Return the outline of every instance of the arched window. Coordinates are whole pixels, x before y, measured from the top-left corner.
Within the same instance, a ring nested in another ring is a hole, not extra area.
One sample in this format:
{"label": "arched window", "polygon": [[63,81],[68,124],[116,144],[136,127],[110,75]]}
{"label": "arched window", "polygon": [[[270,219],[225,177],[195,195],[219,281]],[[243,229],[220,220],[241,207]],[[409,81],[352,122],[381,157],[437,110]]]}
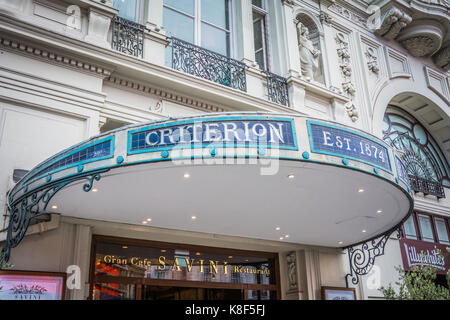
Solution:
{"label": "arched window", "polygon": [[445,197],[443,186],[444,183],[448,183],[450,169],[445,157],[434,139],[424,127],[411,115],[405,111],[395,106],[389,106],[386,111],[384,118],[383,129],[383,139],[390,145],[398,150],[405,166],[409,177],[411,186],[414,191],[437,196],[439,198]]}

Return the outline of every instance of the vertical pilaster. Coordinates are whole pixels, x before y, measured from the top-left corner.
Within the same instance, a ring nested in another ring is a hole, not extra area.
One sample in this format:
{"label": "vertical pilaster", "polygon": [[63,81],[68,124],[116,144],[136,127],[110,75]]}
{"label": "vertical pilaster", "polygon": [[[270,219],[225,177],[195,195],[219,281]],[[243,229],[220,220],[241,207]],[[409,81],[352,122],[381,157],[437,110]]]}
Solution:
{"label": "vertical pilaster", "polygon": [[161,30],[163,23],[163,0],[150,0],[146,1],[146,7],[144,8],[145,12],[145,19],[144,19],[146,27],[154,31],[160,32],[159,31]]}
{"label": "vertical pilaster", "polygon": [[288,70],[288,76],[299,77],[301,69],[297,35],[297,29],[295,24],[294,9],[292,5],[287,1],[283,1],[282,5],[284,16],[284,33],[286,36],[286,43],[287,53],[286,51],[287,56],[286,58]]}
{"label": "vertical pilaster", "polygon": [[80,282],[81,286],[79,290],[75,289],[71,290],[71,300],[84,300],[88,298],[89,292],[89,279],[90,263],[91,241],[92,236],[91,227],[82,225],[75,225],[75,236],[74,249],[73,264],[79,266],[81,270],[81,280]]}
{"label": "vertical pilaster", "polygon": [[252,5],[251,0],[241,0],[236,2],[237,7],[238,5],[237,11],[235,28],[238,30],[242,30],[242,32],[237,32],[237,44],[238,48],[237,53],[237,58],[245,63],[250,66],[255,66],[255,52],[254,43],[253,24],[253,20]]}

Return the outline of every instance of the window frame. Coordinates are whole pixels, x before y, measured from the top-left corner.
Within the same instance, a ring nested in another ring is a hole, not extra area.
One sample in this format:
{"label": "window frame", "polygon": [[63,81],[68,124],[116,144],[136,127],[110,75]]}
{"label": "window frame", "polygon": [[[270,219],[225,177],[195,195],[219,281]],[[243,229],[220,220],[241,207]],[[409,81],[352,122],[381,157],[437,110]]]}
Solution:
{"label": "window frame", "polygon": [[[232,57],[233,49],[233,19],[232,21],[233,13],[233,0],[225,0],[228,11],[228,15],[227,19],[228,29],[219,26],[207,21],[203,20],[201,14],[201,0],[194,0],[194,16],[191,15],[164,3],[163,0],[163,11],[165,7],[166,9],[172,10],[189,18],[193,19],[194,29],[194,33],[193,37],[194,41],[192,44],[203,48],[209,50],[211,50],[202,46],[202,23],[225,32],[228,36],[227,53],[224,55],[230,58]],[[164,20],[163,25],[164,27]]]}
{"label": "window frame", "polygon": [[421,239],[421,235],[419,230],[418,227],[418,223],[416,220],[416,215],[414,211],[410,216],[412,219],[415,230],[416,236],[415,234],[415,238],[408,238],[406,233],[405,224],[405,223],[409,218],[405,220],[402,224],[403,237],[406,239],[415,240],[419,240]]}
{"label": "window frame", "polygon": [[[449,219],[441,216],[432,215],[433,224],[436,234],[436,242],[443,245],[450,245],[450,234]],[[438,231],[436,223],[436,219],[442,220],[444,223],[445,228],[447,235],[448,240],[445,244],[445,242],[441,242]]]}
{"label": "window frame", "polygon": [[[267,4],[266,0],[262,0],[262,8],[257,6],[252,3],[252,27],[254,31],[254,24],[256,19],[253,18],[253,14],[256,13],[262,16],[261,22],[263,25],[263,36],[262,34],[263,49],[262,47],[264,59],[266,66],[259,66],[260,69],[264,71],[270,71],[271,67],[270,58],[270,53],[269,20],[269,13],[267,10]],[[256,47],[255,50],[255,62],[256,60]],[[253,38],[255,38],[255,34],[253,34]]]}
{"label": "window frame", "polygon": [[[416,239],[406,237],[405,227],[404,226],[404,221],[402,224],[403,238],[410,240],[422,241],[428,243],[433,243],[443,245],[449,245],[449,244],[441,242],[440,241],[437,230],[435,219],[443,220],[445,225],[448,237],[450,243],[450,218],[445,216],[430,213],[421,211],[415,211],[411,215],[413,218],[415,229],[416,229],[417,237]],[[430,218],[431,226],[432,227],[433,241],[429,241],[425,240],[422,233],[422,229],[419,222],[419,215],[426,216]]]}

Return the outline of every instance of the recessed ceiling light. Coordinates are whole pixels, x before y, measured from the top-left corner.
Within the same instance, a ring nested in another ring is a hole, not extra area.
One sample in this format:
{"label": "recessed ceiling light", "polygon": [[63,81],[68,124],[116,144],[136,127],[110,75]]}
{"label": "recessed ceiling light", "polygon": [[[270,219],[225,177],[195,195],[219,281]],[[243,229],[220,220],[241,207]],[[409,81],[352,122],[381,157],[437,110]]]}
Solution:
{"label": "recessed ceiling light", "polygon": [[363,228],[362,233],[366,233],[367,232],[365,228],[364,230]]}
{"label": "recessed ceiling light", "polygon": [[161,252],[164,253],[168,250],[162,249]]}
{"label": "recessed ceiling light", "polygon": [[289,238],[289,235],[288,234],[283,237],[288,238]]}
{"label": "recessed ceiling light", "polygon": [[142,224],[147,224],[149,222],[147,221],[142,221]]}
{"label": "recessed ceiling light", "polygon": [[280,227],[276,227],[275,230],[279,231],[280,229]]}
{"label": "recessed ceiling light", "polygon": [[128,247],[129,246],[123,245],[122,248],[127,249]]}
{"label": "recessed ceiling light", "polygon": [[381,210],[377,210],[377,213],[380,214],[384,211]]}
{"label": "recessed ceiling light", "polygon": [[200,252],[196,252],[196,253],[194,254],[198,256],[202,254]]}
{"label": "recessed ceiling light", "polygon": [[229,259],[232,259],[234,257],[232,256],[228,256]]}
{"label": "recessed ceiling light", "polygon": [[338,244],[341,245],[343,244],[343,241],[339,241]]}
{"label": "recessed ceiling light", "polygon": [[186,179],[190,177],[190,174],[189,173],[185,173],[184,175],[184,179],[185,177]]}
{"label": "recessed ceiling light", "polygon": [[58,208],[57,205],[52,205],[51,209],[52,208],[53,209],[57,209]]}
{"label": "recessed ceiling light", "polygon": [[97,188],[93,188],[92,191],[93,192],[97,192],[99,190]]}
{"label": "recessed ceiling light", "polygon": [[148,218],[147,221],[150,222],[153,220],[150,218]]}
{"label": "recessed ceiling light", "polygon": [[360,188],[361,189],[358,189],[359,194],[360,193],[364,192],[364,189]]}
{"label": "recessed ceiling light", "polygon": [[290,174],[288,176],[287,175],[288,179],[292,179],[296,177],[295,176],[294,174]]}
{"label": "recessed ceiling light", "polygon": [[192,220],[196,220],[198,218],[196,216],[192,216],[191,218]]}
{"label": "recessed ceiling light", "polygon": [[284,237],[280,237],[280,240],[284,240]]}

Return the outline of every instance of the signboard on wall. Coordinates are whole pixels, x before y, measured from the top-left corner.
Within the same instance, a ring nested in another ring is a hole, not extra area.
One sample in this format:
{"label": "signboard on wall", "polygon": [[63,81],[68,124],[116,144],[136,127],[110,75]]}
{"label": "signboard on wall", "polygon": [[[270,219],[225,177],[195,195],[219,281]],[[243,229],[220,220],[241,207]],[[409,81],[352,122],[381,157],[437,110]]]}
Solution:
{"label": "signboard on wall", "polygon": [[369,164],[389,172],[392,171],[388,148],[384,145],[376,141],[370,137],[361,133],[355,131],[325,123],[307,120],[311,149],[312,152],[347,158],[352,159]]}
{"label": "signboard on wall", "polygon": [[66,273],[61,273],[33,272],[30,271],[0,271],[0,300],[64,300]]}
{"label": "signboard on wall", "polygon": [[[400,239],[400,245],[404,269],[409,271],[414,266],[430,266],[436,268],[436,272],[439,274],[446,274],[450,267],[450,258],[446,250],[446,247],[450,247],[450,245],[446,245],[433,243],[427,243],[427,242],[409,239]],[[441,254],[438,253],[440,249]]]}
{"label": "signboard on wall", "polygon": [[206,145],[218,145],[228,147],[256,147],[260,145],[275,147],[281,149],[288,149],[297,150],[297,144],[294,130],[294,124],[291,119],[277,118],[272,119],[251,117],[247,119],[241,117],[237,118],[229,117],[228,118],[202,119],[202,121],[181,121],[168,126],[164,124],[147,127],[129,131],[128,152],[130,154],[155,151],[166,149],[191,147],[193,146],[202,147]]}

